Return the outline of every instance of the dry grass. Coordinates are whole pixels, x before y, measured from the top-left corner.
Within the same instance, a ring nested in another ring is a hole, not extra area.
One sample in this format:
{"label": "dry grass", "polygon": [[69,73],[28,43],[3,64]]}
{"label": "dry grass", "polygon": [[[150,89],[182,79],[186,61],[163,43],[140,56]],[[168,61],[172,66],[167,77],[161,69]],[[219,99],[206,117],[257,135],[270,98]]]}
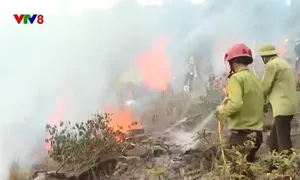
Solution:
{"label": "dry grass", "polygon": [[11,163],[9,171],[9,175],[8,180],[26,180],[29,178],[25,177],[28,175],[26,173],[21,170],[23,169],[21,169],[17,158],[16,160],[15,160]]}

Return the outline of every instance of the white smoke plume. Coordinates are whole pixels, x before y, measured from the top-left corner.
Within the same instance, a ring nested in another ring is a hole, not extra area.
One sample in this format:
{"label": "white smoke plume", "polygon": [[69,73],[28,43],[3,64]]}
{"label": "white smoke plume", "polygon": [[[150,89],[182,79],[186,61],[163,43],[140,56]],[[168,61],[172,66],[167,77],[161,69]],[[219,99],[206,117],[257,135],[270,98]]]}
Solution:
{"label": "white smoke plume", "polygon": [[[29,164],[33,162],[32,153],[42,144],[45,133],[44,127],[49,119],[57,113],[63,114],[62,119],[76,121],[85,119],[90,113],[94,113],[106,100],[111,94],[115,78],[122,72],[133,66],[136,55],[150,48],[153,41],[163,35],[167,35],[170,39],[167,52],[172,65],[172,74],[180,77],[184,71],[183,67],[188,57],[197,55],[204,58],[211,53],[213,65],[212,71],[218,72],[224,69],[222,55],[233,42],[244,41],[250,46],[252,41],[277,43],[287,31],[287,20],[294,11],[285,5],[284,0],[254,0],[250,1],[232,0],[207,0],[201,3],[193,5],[189,2],[182,0],[165,1],[163,6],[139,6],[133,1],[124,1],[109,3],[95,4],[96,1],[40,1],[34,0],[30,1],[14,0],[8,2],[0,0],[0,23],[0,80],[1,84],[0,103],[0,174],[5,174],[9,163],[18,156],[22,163]],[[44,15],[45,23],[41,25],[35,24],[29,25],[17,24],[12,15],[25,13]],[[64,112],[56,112],[56,108],[61,108]]]}

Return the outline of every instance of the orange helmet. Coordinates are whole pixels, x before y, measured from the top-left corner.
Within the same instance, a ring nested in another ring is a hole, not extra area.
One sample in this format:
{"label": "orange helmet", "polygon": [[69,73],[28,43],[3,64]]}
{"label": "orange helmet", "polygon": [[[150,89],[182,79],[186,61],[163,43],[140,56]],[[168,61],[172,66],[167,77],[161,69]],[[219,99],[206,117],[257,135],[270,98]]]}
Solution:
{"label": "orange helmet", "polygon": [[226,53],[224,58],[225,62],[228,62],[234,59],[234,58],[241,57],[247,57],[251,58],[251,60],[250,65],[253,61],[251,49],[247,47],[244,43],[236,43],[238,44],[234,44],[227,52],[228,53]]}

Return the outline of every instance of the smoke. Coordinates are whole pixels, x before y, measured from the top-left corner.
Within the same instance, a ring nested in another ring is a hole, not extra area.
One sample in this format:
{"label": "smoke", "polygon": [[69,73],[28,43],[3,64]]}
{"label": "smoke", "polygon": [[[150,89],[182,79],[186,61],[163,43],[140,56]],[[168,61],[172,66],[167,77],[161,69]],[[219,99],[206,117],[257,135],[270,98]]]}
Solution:
{"label": "smoke", "polygon": [[174,0],[162,6],[140,6],[132,1],[123,1],[111,9],[88,9],[81,16],[73,17],[67,13],[71,2],[66,1],[63,5],[55,1],[57,9],[56,13],[51,15],[45,11],[44,18],[46,22],[42,25],[35,24],[26,25],[14,23],[13,14],[37,11],[43,15],[44,11],[30,8],[21,11],[15,7],[2,12],[9,23],[1,26],[0,78],[1,82],[0,105],[1,109],[0,118],[0,165],[1,173],[6,173],[7,166],[14,158],[18,157],[22,163],[29,164],[33,162],[32,155],[41,147],[45,133],[44,128],[48,121],[69,120],[75,121],[84,120],[90,113],[94,113],[102,105],[114,98],[113,90],[117,76],[135,65],[134,58],[141,52],[151,49],[151,45],[156,38],[167,35],[170,40],[166,52],[171,62],[173,76],[182,76],[187,58],[191,56],[197,57],[199,62],[212,60],[213,68],[203,73],[216,72],[224,70],[222,58],[227,48],[235,42],[244,41],[251,47],[252,41],[277,43],[285,32],[285,23],[289,15],[289,8],[284,5],[284,0],[256,0],[248,1],[230,0],[226,1],[208,0],[200,4],[193,5],[185,1]]}
{"label": "smoke", "polygon": [[[291,11],[290,7],[286,6],[284,0],[277,0],[273,1],[269,0],[261,1],[257,0],[251,1],[241,1],[235,0],[223,1],[211,0],[202,4],[201,14],[193,17],[198,19],[198,25],[188,35],[185,40],[186,44],[190,44],[189,48],[192,46],[194,53],[203,53],[202,49],[206,44],[211,45],[207,43],[201,42],[201,39],[213,41],[212,55],[213,63],[213,71],[217,73],[225,70],[222,60],[226,51],[233,43],[240,42],[246,43],[250,48],[254,48],[253,40],[256,40],[257,44],[256,45],[263,43],[273,43],[277,46],[283,36],[289,33],[288,31],[287,22],[293,12]],[[199,41],[198,46],[193,46],[196,41]],[[253,49],[254,53],[257,49]]]}

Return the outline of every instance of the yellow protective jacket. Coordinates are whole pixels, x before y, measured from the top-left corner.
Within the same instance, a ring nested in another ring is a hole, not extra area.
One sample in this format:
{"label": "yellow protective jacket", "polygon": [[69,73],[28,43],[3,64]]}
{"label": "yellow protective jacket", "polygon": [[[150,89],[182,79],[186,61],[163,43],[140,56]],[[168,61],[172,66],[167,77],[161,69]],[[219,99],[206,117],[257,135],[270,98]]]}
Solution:
{"label": "yellow protective jacket", "polygon": [[267,62],[265,72],[262,79],[263,90],[265,98],[268,98],[270,103],[272,107],[274,117],[280,115],[293,115],[296,113],[298,105],[298,99],[296,93],[296,85],[292,67],[290,65],[288,62],[278,57],[277,57]]}
{"label": "yellow protective jacket", "polygon": [[235,130],[257,130],[259,131],[263,129],[264,114],[263,113],[264,101],[263,90],[261,82],[259,78],[247,68],[244,68],[239,70],[230,77],[227,84],[228,90],[228,99],[221,109],[218,113],[219,118],[223,119],[227,121],[230,129]]}

